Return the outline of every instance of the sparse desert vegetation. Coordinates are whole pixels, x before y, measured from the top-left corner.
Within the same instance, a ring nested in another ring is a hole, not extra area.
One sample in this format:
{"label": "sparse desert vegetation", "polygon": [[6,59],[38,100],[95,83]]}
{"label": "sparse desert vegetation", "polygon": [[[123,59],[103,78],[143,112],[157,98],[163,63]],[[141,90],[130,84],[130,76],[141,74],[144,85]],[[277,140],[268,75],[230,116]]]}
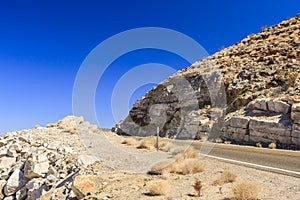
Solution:
{"label": "sparse desert vegetation", "polygon": [[232,190],[234,194],[236,199],[239,200],[256,200],[259,198],[259,194],[261,190],[257,183],[251,182],[242,182],[235,185],[234,186]]}
{"label": "sparse desert vegetation", "polygon": [[154,166],[152,168],[150,172],[153,174],[175,173],[185,175],[188,174],[193,174],[203,172],[205,168],[205,166],[204,162],[199,159],[199,157],[198,152],[195,151],[191,149],[190,149],[178,156],[178,158],[173,161],[165,161],[158,163]]}
{"label": "sparse desert vegetation", "polygon": [[276,145],[277,147],[276,143],[273,142],[271,143],[267,146],[271,149],[276,149]]}
{"label": "sparse desert vegetation", "polygon": [[236,180],[237,176],[232,172],[230,171],[232,170],[227,169],[226,168],[218,178],[219,179],[215,180],[214,185],[222,185],[226,183],[232,183]]}
{"label": "sparse desert vegetation", "polygon": [[135,138],[131,137],[127,138],[124,138],[124,141],[123,139],[122,144],[130,145],[131,146],[139,144],[138,143],[138,142]]}
{"label": "sparse desert vegetation", "polygon": [[196,179],[195,181],[194,188],[197,193],[197,196],[200,197],[201,195],[201,190],[203,186],[202,187],[202,183],[201,180]]}
{"label": "sparse desert vegetation", "polygon": [[[155,137],[146,137],[141,140],[139,145],[138,148],[142,149],[146,149],[151,150],[157,148],[157,138]],[[169,145],[168,147],[169,141],[168,143],[167,139],[159,138],[158,144],[158,148],[161,150],[165,151],[169,151]]]}
{"label": "sparse desert vegetation", "polygon": [[169,185],[167,181],[165,180],[158,180],[160,181],[156,181],[150,182],[148,188],[149,186],[149,191],[148,195],[157,196],[155,195],[160,196],[165,195],[167,194],[169,189]]}

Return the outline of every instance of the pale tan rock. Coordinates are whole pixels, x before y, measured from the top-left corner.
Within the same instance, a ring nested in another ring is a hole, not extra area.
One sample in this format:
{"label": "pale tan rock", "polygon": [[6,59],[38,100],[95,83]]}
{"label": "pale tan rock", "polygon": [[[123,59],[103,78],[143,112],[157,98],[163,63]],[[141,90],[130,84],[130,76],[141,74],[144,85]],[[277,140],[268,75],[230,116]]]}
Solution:
{"label": "pale tan rock", "polygon": [[74,181],[73,184],[72,189],[75,194],[76,195],[78,199],[82,199],[88,195],[89,194],[91,194],[97,190],[97,185],[95,181],[95,176],[87,175],[89,176],[76,176]]}
{"label": "pale tan rock", "polygon": [[43,156],[39,161],[36,157],[32,156],[34,157],[29,158],[26,162],[24,168],[24,173],[25,177],[29,179],[41,177],[45,176],[49,170],[49,164],[48,160],[44,160]]}
{"label": "pale tan rock", "polygon": [[290,112],[291,108],[292,107],[288,104],[282,101],[278,100],[269,100],[267,103],[268,106],[268,110],[273,112],[286,114]]}
{"label": "pale tan rock", "polygon": [[16,162],[16,158],[12,157],[1,157],[0,160],[0,165],[2,169],[8,169],[12,167],[15,163]]}
{"label": "pale tan rock", "polygon": [[3,199],[4,198],[4,194],[2,192],[4,187],[6,183],[6,181],[4,180],[0,180],[0,199]]}
{"label": "pale tan rock", "polygon": [[7,181],[6,186],[5,184],[4,191],[3,189],[5,195],[8,196],[15,194],[19,189],[25,185],[27,181],[25,177],[24,176],[23,172],[21,170],[17,169],[18,170],[15,170]]}

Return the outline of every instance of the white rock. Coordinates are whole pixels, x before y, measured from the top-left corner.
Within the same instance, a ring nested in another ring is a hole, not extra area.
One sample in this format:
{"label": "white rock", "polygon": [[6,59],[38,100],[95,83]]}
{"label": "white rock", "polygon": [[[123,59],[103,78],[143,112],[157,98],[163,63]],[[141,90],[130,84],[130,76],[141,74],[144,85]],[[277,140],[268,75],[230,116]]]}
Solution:
{"label": "white rock", "polygon": [[86,168],[88,165],[92,164],[97,161],[97,158],[93,157],[95,156],[87,155],[80,155],[79,154],[77,163],[80,165],[82,165]]}
{"label": "white rock", "polygon": [[[44,161],[44,157],[42,155],[40,158],[33,156],[27,160],[25,164],[24,171],[24,173],[25,177],[29,179],[41,177],[45,176],[49,170],[49,164],[48,160]],[[42,162],[37,162],[40,161]]]}
{"label": "white rock", "polygon": [[7,197],[6,197],[2,200],[13,200],[17,199],[13,196],[9,196]]}
{"label": "white rock", "polygon": [[18,155],[17,151],[12,147],[10,147],[7,151],[7,156],[12,157],[17,157]]}
{"label": "white rock", "polygon": [[56,141],[52,142],[46,147],[51,150],[57,151],[57,149],[61,146],[60,142]]}
{"label": "white rock", "polygon": [[4,180],[0,180],[0,199],[3,199],[4,198],[4,194],[2,192],[4,187],[6,183],[6,181]]}
{"label": "white rock", "polygon": [[300,103],[294,103],[292,106],[292,111],[294,111],[297,112],[295,111],[300,112]]}
{"label": "white rock", "polygon": [[273,112],[286,114],[290,112],[291,108],[292,107],[288,104],[282,101],[278,100],[269,100],[267,103],[268,107],[268,111],[269,110]]}
{"label": "white rock", "polygon": [[5,146],[7,144],[7,140],[3,139],[0,139],[0,147]]}
{"label": "white rock", "polygon": [[19,189],[25,185],[27,181],[24,177],[24,175],[22,171],[18,169],[14,171],[8,180],[4,188],[4,194],[7,196],[9,196],[16,193]]}
{"label": "white rock", "polygon": [[33,179],[26,184],[26,187],[28,191],[27,194],[28,195],[27,199],[33,199],[31,200],[37,199],[46,193],[48,189],[44,184],[45,180],[44,179],[36,178],[34,179]]}
{"label": "white rock", "polygon": [[27,195],[27,191],[26,187],[22,187],[19,191],[16,192],[16,200],[22,200],[26,199]]}
{"label": "white rock", "polygon": [[5,149],[0,149],[0,158],[4,156],[6,156],[7,152],[7,150]]}
{"label": "white rock", "polygon": [[3,169],[8,169],[12,167],[15,163],[16,162],[16,158],[10,157],[1,157],[0,160],[0,166],[1,166],[0,168]]}

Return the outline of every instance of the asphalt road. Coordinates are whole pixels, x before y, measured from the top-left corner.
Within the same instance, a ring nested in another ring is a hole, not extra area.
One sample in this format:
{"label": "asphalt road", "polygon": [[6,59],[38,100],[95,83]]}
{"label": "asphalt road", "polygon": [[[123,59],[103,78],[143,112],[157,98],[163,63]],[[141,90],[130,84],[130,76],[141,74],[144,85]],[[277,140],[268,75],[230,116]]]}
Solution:
{"label": "asphalt road", "polygon": [[[264,170],[277,172],[280,173],[277,169],[270,170],[273,168],[283,169],[281,172],[282,173],[294,176],[300,177],[300,151],[281,150],[273,149],[268,149],[253,147],[236,145],[220,144],[215,144],[211,150],[208,154],[208,156],[217,157],[243,162],[242,165],[248,165],[245,163],[251,163],[256,165],[249,164],[250,167],[261,168],[255,165],[268,166]],[[198,143],[196,142],[191,144],[197,148],[205,147],[205,143]],[[297,173],[287,173],[283,171],[286,170],[291,171]],[[235,163],[239,164],[238,162]]]}

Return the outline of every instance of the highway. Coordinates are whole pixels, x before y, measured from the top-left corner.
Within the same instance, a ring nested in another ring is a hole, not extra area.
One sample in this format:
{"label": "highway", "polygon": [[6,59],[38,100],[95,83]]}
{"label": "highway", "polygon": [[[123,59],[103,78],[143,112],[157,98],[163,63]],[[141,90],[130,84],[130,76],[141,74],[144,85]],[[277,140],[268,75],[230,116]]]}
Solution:
{"label": "highway", "polygon": [[[260,148],[247,146],[224,144],[215,144],[211,150],[207,155],[207,157],[215,158],[223,161],[230,162],[247,166],[257,168],[268,171],[285,174],[293,176],[300,177],[300,151],[280,150],[276,149],[272,149]],[[209,148],[212,144],[207,143],[193,142],[192,141],[191,145],[198,149],[208,146]]]}

